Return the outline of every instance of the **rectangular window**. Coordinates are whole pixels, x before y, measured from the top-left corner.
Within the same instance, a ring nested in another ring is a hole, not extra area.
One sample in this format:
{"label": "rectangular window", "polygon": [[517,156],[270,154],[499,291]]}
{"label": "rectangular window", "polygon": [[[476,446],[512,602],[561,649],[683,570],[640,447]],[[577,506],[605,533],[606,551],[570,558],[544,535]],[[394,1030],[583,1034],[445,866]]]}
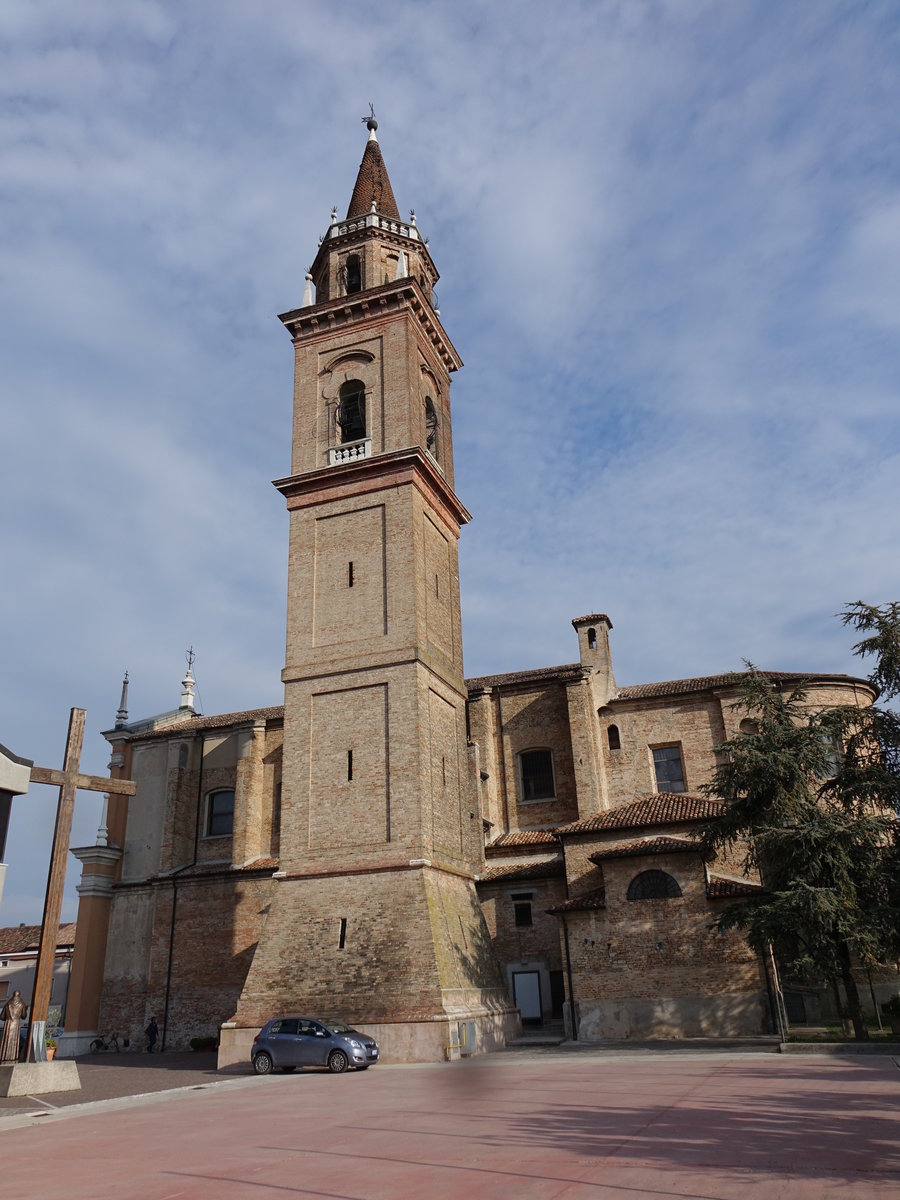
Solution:
{"label": "rectangular window", "polygon": [[661,792],[676,793],[685,792],[686,788],[681,751],[680,745],[671,745],[652,749],[657,791]]}
{"label": "rectangular window", "polygon": [[555,791],[552,752],[548,750],[531,750],[519,754],[519,765],[521,781],[521,798],[526,802],[555,799]]}
{"label": "rectangular window", "polygon": [[207,798],[207,811],[205,836],[209,837],[230,836],[233,831],[234,808],[235,792],[231,789],[211,792]]}
{"label": "rectangular window", "polygon": [[515,927],[520,928],[533,927],[533,914],[532,910],[533,892],[520,892],[512,893],[510,897],[513,903]]}

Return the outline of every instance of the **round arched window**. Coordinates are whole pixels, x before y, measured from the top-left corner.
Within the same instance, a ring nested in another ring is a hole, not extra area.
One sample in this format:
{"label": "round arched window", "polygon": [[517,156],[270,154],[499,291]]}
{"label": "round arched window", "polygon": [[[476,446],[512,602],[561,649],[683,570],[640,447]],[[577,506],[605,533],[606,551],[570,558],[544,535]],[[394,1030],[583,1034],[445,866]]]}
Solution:
{"label": "round arched window", "polygon": [[651,899],[669,899],[681,897],[683,893],[677,881],[669,874],[657,869],[652,869],[640,873],[632,879],[628,889],[627,896],[627,901],[635,901]]}

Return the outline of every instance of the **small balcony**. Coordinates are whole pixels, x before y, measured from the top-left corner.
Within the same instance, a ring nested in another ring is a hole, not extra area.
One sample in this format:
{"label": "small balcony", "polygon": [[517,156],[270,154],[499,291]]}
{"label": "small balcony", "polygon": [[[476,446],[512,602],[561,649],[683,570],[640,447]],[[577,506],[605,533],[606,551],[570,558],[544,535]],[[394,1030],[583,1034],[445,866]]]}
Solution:
{"label": "small balcony", "polygon": [[371,439],[366,438],[329,448],[328,453],[328,462],[329,466],[365,459],[371,456]]}

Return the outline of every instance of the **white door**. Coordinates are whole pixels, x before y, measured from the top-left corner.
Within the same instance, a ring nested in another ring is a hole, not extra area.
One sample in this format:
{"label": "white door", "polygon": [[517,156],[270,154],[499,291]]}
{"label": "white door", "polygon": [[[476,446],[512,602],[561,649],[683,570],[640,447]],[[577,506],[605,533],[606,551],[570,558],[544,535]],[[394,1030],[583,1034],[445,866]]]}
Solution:
{"label": "white door", "polygon": [[521,971],[513,973],[514,1002],[519,1010],[523,1021],[540,1021],[542,1017],[540,980],[539,971]]}

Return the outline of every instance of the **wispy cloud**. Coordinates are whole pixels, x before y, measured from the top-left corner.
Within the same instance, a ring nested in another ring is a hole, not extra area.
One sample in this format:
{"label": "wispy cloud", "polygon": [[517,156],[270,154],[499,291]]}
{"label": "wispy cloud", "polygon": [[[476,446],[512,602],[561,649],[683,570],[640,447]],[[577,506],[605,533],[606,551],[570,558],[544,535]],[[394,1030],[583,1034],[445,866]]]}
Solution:
{"label": "wispy cloud", "polygon": [[[202,698],[209,712],[279,701],[283,646],[287,518],[269,480],[288,471],[292,353],[274,314],[295,305],[332,204],[346,205],[364,142],[359,116],[375,101],[383,149],[401,208],[414,207],[443,277],[438,287],[444,323],[467,364],[453,388],[457,491],[476,517],[460,542],[466,663],[470,674],[573,659],[572,615],[601,608],[613,617],[616,671],[621,683],[731,668],[746,656],[778,668],[856,669],[834,614],[847,599],[897,597],[900,322],[900,183],[893,116],[900,100],[895,60],[900,21],[894,5],[640,2],[393,3],[374,22],[344,4],[209,2],[6,2],[0,10],[0,359],[4,674],[0,742],[49,766],[60,760],[70,704],[88,707],[85,767],[101,774],[123,668],[131,670],[133,715],[176,704],[186,645],[195,643]],[[53,798],[36,789],[15,807],[1,923],[38,919]],[[93,840],[98,805],[80,798],[75,840]]]}

